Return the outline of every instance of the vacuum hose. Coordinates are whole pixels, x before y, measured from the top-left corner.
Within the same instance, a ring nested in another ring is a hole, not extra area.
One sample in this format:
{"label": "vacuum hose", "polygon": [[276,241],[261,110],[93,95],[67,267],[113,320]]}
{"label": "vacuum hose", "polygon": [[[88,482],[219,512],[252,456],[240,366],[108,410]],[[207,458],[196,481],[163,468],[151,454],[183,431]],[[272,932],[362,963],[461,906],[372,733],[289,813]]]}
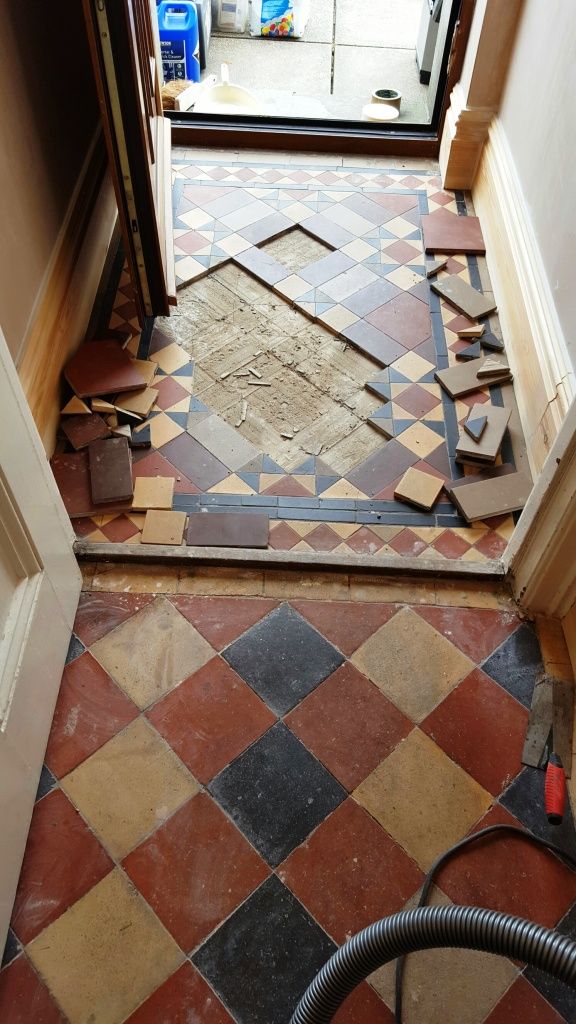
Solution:
{"label": "vacuum hose", "polygon": [[447,907],[423,907],[384,918],[361,931],[337,951],[323,967],[307,989],[292,1016],[290,1024],[329,1024],[345,999],[361,981],[379,967],[409,953],[429,948],[452,947],[480,950],[519,960],[546,972],[576,989],[576,942],[559,933],[517,917],[476,907],[451,906]]}

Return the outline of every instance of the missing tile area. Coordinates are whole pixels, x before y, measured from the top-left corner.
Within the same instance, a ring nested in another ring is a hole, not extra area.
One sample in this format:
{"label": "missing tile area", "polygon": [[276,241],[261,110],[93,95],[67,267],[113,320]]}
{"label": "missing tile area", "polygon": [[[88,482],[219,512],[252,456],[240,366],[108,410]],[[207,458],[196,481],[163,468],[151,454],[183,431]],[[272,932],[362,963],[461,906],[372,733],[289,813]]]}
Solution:
{"label": "missing tile area", "polygon": [[316,261],[329,254],[332,250],[320,241],[307,235],[302,229],[297,228],[260,247],[276,260],[295,273],[303,269],[311,263]]}

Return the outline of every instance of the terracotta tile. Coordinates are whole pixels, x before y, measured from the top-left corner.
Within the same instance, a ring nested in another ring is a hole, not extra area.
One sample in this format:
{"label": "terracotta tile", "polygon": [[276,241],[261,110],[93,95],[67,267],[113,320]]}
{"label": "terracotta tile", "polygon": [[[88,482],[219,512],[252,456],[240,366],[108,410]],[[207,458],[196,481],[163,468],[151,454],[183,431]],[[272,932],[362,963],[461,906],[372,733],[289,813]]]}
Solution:
{"label": "terracotta tile", "polygon": [[469,608],[424,606],[415,609],[425,620],[475,662],[480,663],[486,658],[517,628],[519,621],[517,614],[513,611],[500,611],[489,608]]}
{"label": "terracotta tile", "polygon": [[290,855],[278,870],[279,877],[293,892],[325,930],[340,944],[375,920],[401,909],[406,900],[421,885],[422,873],[398,845],[392,841],[368,813],[349,798],[320,825],[309,839]]}
{"label": "terracotta tile", "polygon": [[490,794],[442,752],[439,747],[418,729],[414,729],[353,793],[353,797],[373,815],[386,831],[424,869],[428,868],[439,854],[464,836],[468,831],[487,811],[491,803]]}
{"label": "terracotta tile", "polygon": [[344,339],[348,341],[357,349],[383,366],[388,366],[400,357],[405,351],[403,347],[385,333],[363,318],[341,332]]}
{"label": "terracotta tile", "polygon": [[119,1024],[180,966],[183,955],[141,896],[135,892],[122,872],[117,868],[65,913],[27,948],[33,964],[44,979],[71,1024],[85,1024],[91,1020]]}
{"label": "terracotta tile", "polygon": [[312,547],[314,551],[331,551],[341,543],[341,539],[328,524],[323,523],[306,535],[306,542]]}
{"label": "terracotta tile", "polygon": [[507,547],[507,541],[500,536],[494,531],[490,530],[476,543],[475,547],[487,557],[493,559],[499,559]]}
{"label": "terracotta tile", "polygon": [[117,858],[125,856],[135,845],[154,830],[185,801],[197,792],[198,785],[173,751],[169,749],[153,728],[143,719],[139,719],[106,744],[61,781],[62,787],[113,856]]}
{"label": "terracotta tile", "polygon": [[315,601],[291,600],[292,606],[347,656],[351,655],[364,641],[393,616],[398,609],[397,605],[382,603],[370,604]]}
{"label": "terracotta tile", "polygon": [[[576,898],[576,875],[552,855],[513,835],[479,843],[471,847],[443,868],[437,878],[439,886],[458,904],[481,906],[520,916],[553,928]],[[510,824],[522,828],[519,821],[497,804],[475,825],[473,832],[494,824]]]}
{"label": "terracotta tile", "polygon": [[287,717],[286,721],[291,729],[347,789],[353,789],[380,763],[409,732],[412,727],[410,721],[389,702],[378,689],[351,665],[346,663],[324,682]]}
{"label": "terracotta tile", "polygon": [[395,402],[407,411],[418,418],[423,418],[429,412],[440,404],[440,400],[435,396],[418,385],[414,384],[408,388],[395,398]]}
{"label": "terracotta tile", "polygon": [[191,951],[245,900],[248,895],[269,875],[269,868],[207,794],[200,794],[190,801],[125,860],[124,866],[128,874],[169,931],[184,950]]}
{"label": "terracotta tile", "polygon": [[214,658],[162,700],[148,713],[148,718],[200,782],[206,783],[277,721],[273,714],[246,683],[220,658]]}
{"label": "terracotta tile", "polygon": [[446,558],[451,559],[456,559],[461,557],[470,549],[470,544],[465,541],[451,530],[446,530],[433,542],[432,546]]}
{"label": "terracotta tile", "polygon": [[65,1024],[65,1020],[49,992],[33,968],[25,955],[21,955],[7,968],[0,975],[0,1018],[4,1024],[40,1024]]}
{"label": "terracotta tile", "polygon": [[[146,707],[207,662],[213,655],[212,648],[190,623],[186,621],[166,598],[160,597],[92,646],[92,652],[94,656],[141,709]],[[166,648],[169,637],[170,649]]]}
{"label": "terracotta tile", "polygon": [[74,625],[74,632],[87,647],[119,625],[153,600],[153,595],[125,594],[89,592],[81,594]]}
{"label": "terracotta tile", "polygon": [[521,705],[490,679],[479,669],[474,669],[422,724],[421,728],[457,763],[473,776],[479,783],[496,796],[508,785],[521,769],[521,757],[529,714]]}
{"label": "terracotta tile", "polygon": [[429,252],[456,253],[462,253],[466,252],[480,254],[486,252],[479,219],[472,216],[461,217],[442,208],[431,215],[424,215],[421,220],[425,250]]}
{"label": "terracotta tile", "polygon": [[271,528],[269,535],[269,547],[278,550],[289,550],[299,543],[300,537],[285,521]]}
{"label": "terracotta tile", "polygon": [[134,479],[134,493],[131,507],[136,511],[145,511],[149,509],[163,509],[170,510],[172,506],[174,486],[174,480],[169,477],[140,477],[136,475]]}
{"label": "terracotta tile", "polygon": [[132,501],[117,501],[104,505],[95,506],[92,500],[90,485],[88,454],[86,450],[71,453],[55,454],[51,460],[50,465],[59,491],[68,514],[71,518],[102,515],[108,513],[120,513],[131,509]]}
{"label": "terracotta tile", "polygon": [[233,1024],[232,1018],[199,973],[187,962],[166,981],[127,1019],[126,1024],[190,1024],[195,1020],[204,1024]]}
{"label": "terracotta tile", "polygon": [[410,451],[394,439],[385,444],[352,470],[346,474],[347,480],[366,494],[371,497],[382,490],[385,485],[401,476],[406,469],[418,461],[419,456]]}
{"label": "terracotta tile", "polygon": [[107,540],[113,543],[121,543],[129,539],[138,533],[138,529],[127,515],[117,516],[108,523],[102,526],[101,529]]}
{"label": "terracotta tile", "polygon": [[361,983],[347,998],[342,1006],[336,1013],[333,1019],[333,1024],[377,1024],[393,1024],[393,1015],[386,1005],[367,983]]}
{"label": "terracotta tile", "polygon": [[291,476],[278,476],[275,481],[261,492],[262,494],[276,496],[306,497],[310,497],[310,491],[305,488],[302,484]]}
{"label": "terracotta tile", "polygon": [[517,1021],[523,1024],[562,1024],[563,1019],[542,997],[524,977],[519,977],[508,990],[486,1020],[486,1024],[509,1024],[513,1021]]}
{"label": "terracotta tile", "polygon": [[142,455],[138,455],[133,462],[133,476],[152,477],[172,477],[174,481],[174,493],[198,493],[199,489],[179,470],[158,452],[154,451],[148,453],[144,451]]}
{"label": "terracotta tile", "polygon": [[429,309],[425,304],[411,295],[403,292],[366,316],[368,322],[410,350],[431,334]]}
{"label": "terracotta tile", "polygon": [[64,670],[45,757],[45,762],[56,777],[62,777],[78,765],[132,721],[139,711],[129,698],[122,692],[89,652],[86,652],[66,666]]}
{"label": "terracotta tile", "polygon": [[419,721],[427,715],[473,667],[469,659],[428,625],[422,628],[423,620],[410,609],[406,607],[384,625],[355,652],[352,659],[357,668],[371,679],[394,704],[415,721]]}
{"label": "terracotta tile", "polygon": [[374,555],[383,547],[384,543],[369,527],[362,527],[348,538],[346,542],[349,548],[359,554],[363,554]]}
{"label": "terracotta tile", "polygon": [[105,876],[114,867],[111,860],[63,793],[58,788],[35,804],[23,864],[13,909],[11,926],[22,943],[27,944]]}
{"label": "terracotta tile", "polygon": [[406,528],[390,541],[390,545],[397,553],[407,557],[416,557],[426,550],[428,545],[414,533],[410,529]]}
{"label": "terracotta tile", "polygon": [[276,600],[264,598],[220,597],[206,597],[178,595],[171,598],[172,602],[186,619],[201,633],[214,649],[219,651],[272,611],[279,604]]}
{"label": "terracotta tile", "polygon": [[141,388],[146,384],[141,374],[133,365],[129,355],[116,341],[103,340],[81,346],[65,368],[65,377],[76,394],[80,397],[90,397],[109,394]]}
{"label": "terracotta tile", "polygon": [[158,393],[155,403],[157,407],[164,410],[184,399],[189,398],[188,394],[180,384],[171,377],[168,376],[155,381],[154,386]]}

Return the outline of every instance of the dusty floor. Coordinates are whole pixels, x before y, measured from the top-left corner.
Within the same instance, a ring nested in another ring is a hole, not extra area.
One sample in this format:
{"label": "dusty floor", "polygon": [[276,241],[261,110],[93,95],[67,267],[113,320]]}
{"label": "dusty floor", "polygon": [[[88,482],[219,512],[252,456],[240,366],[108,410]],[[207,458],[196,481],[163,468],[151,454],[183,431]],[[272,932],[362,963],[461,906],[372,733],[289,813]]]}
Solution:
{"label": "dusty floor", "polygon": [[[412,903],[436,854],[483,824],[513,822],[576,851],[572,816],[558,830],[548,826],[542,809],[543,774],[519,763],[531,691],[545,664],[568,674],[567,652],[556,633],[538,637],[499,588],[363,576],[179,570],[88,566],[49,743],[0,978],[0,1021],[9,1024],[284,1024],[314,973],[338,944],[373,920]],[[486,954],[437,950],[409,958],[405,992],[405,1024],[560,1024],[574,1020],[575,994],[537,972]],[[576,876],[552,856],[512,838],[487,843],[453,860],[439,875],[434,901],[497,907],[576,935]],[[392,1024],[392,974],[385,968],[359,987],[335,1018],[338,1024]]]}
{"label": "dusty floor", "polygon": [[399,122],[428,123],[433,97],[428,96],[428,86],[420,84],[415,48],[423,0],[313,0],[311,14],[303,40],[275,40],[218,33],[212,35],[206,73],[220,74],[221,62],[229,63],[231,81],[251,90],[261,101],[267,116],[361,120],[363,106],[370,102],[373,89],[392,88],[402,93]]}

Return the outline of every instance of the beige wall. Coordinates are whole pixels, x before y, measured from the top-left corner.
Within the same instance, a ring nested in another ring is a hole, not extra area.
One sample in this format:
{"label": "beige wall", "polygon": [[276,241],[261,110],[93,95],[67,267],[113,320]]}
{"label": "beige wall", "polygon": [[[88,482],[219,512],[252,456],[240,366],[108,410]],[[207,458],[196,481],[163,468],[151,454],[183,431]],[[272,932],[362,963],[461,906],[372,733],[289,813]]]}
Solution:
{"label": "beige wall", "polygon": [[573,267],[576,238],[576,190],[574,186],[574,166],[576,158],[576,117],[574,103],[576,88],[576,4],[567,0],[525,0],[499,113],[499,119],[519,180],[543,262],[559,321],[572,361],[576,366],[576,290]]}
{"label": "beige wall", "polygon": [[0,118],[0,219],[2,242],[0,249],[0,324],[14,359],[19,364],[23,354],[23,343],[73,191],[97,126],[98,112],[80,0],[58,0],[57,4],[42,0],[0,0],[0,95],[2,99],[2,114]]}

